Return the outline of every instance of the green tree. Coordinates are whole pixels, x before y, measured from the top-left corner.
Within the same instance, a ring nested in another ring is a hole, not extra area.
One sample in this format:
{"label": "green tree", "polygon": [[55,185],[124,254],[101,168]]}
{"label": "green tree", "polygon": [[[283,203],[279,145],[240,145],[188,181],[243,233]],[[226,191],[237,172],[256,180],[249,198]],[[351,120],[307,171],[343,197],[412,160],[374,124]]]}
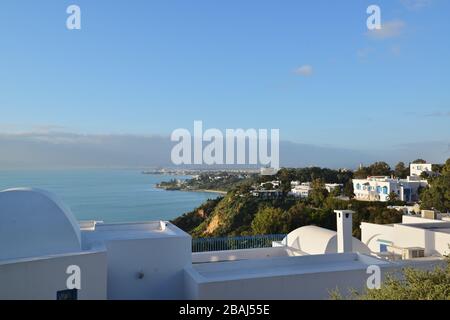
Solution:
{"label": "green tree", "polygon": [[273,189],[273,184],[269,182],[270,183],[265,183],[263,186],[264,189],[267,190],[273,190],[274,188]]}
{"label": "green tree", "polygon": [[441,176],[435,178],[431,180],[430,186],[421,193],[421,207],[424,209],[434,209],[438,210],[442,212],[446,212],[450,211],[450,172]]}
{"label": "green tree", "polygon": [[261,235],[272,234],[280,234],[288,232],[287,225],[287,216],[282,209],[278,208],[268,207],[264,207],[257,212],[251,224],[253,234]]}
{"label": "green tree", "polygon": [[321,207],[325,201],[328,196],[328,192],[325,187],[325,185],[322,181],[321,179],[315,179],[311,184],[312,189],[309,196],[310,200],[314,206],[319,207]]}
{"label": "green tree", "polygon": [[406,167],[404,162],[399,162],[395,167],[394,172],[395,176],[399,178],[403,179],[407,177],[409,173],[409,168]]}
{"label": "green tree", "polygon": [[436,177],[431,178],[429,187],[424,190],[420,192],[421,206],[424,209],[434,209],[438,210],[442,212],[446,212],[450,211],[450,159],[448,159],[442,169],[442,174]]}
{"label": "green tree", "polygon": [[362,166],[355,171],[354,176],[357,179],[364,179],[371,175],[370,168]]}
{"label": "green tree", "polygon": [[390,192],[390,195],[389,193],[387,200],[388,198],[389,203],[390,201],[391,203],[399,200],[399,197],[397,193],[395,192]]}
{"label": "green tree", "polygon": [[444,167],[444,165],[440,164],[432,164],[432,172],[436,174],[441,174]]}
{"label": "green tree", "polygon": [[306,207],[304,203],[303,203],[299,201],[291,207],[287,212],[287,228],[288,232],[292,231],[300,227],[308,225],[311,223],[310,210]]}
{"label": "green tree", "polygon": [[427,162],[426,160],[422,159],[419,159],[421,158],[415,160],[411,163],[416,164],[426,164]]}
{"label": "green tree", "polygon": [[277,175],[278,179],[280,182],[280,188],[284,196],[286,196],[291,190],[291,182],[292,180],[293,182],[295,173],[294,173],[293,169],[292,169],[283,168],[278,171]]}
{"label": "green tree", "polygon": [[428,180],[430,178],[430,174],[429,173],[424,171],[424,173],[423,171],[420,175],[421,179],[426,180]]}
{"label": "green tree", "polygon": [[385,162],[383,162],[379,161],[374,163],[368,167],[361,167],[357,170],[356,170],[354,174],[355,178],[360,179],[364,179],[368,177],[369,176],[387,176],[391,175],[392,172],[390,166]]}
{"label": "green tree", "polygon": [[350,198],[351,199],[355,197],[353,184],[351,180],[350,180],[346,182],[343,189],[343,195]]}
{"label": "green tree", "polygon": [[356,295],[356,299],[365,300],[450,300],[450,263],[444,268],[437,268],[432,271],[425,271],[418,269],[409,268],[404,270],[404,274],[403,279],[391,276],[388,276],[379,290],[369,290],[360,296]]}
{"label": "green tree", "polygon": [[373,176],[388,176],[392,173],[391,170],[390,166],[385,162],[376,162],[369,167],[370,173]]}
{"label": "green tree", "polygon": [[334,197],[338,197],[341,196],[342,192],[340,187],[335,187],[337,188],[333,188],[330,193],[330,196]]}
{"label": "green tree", "polygon": [[448,159],[447,160],[444,166],[443,167],[441,172],[443,175],[450,174],[450,158]]}

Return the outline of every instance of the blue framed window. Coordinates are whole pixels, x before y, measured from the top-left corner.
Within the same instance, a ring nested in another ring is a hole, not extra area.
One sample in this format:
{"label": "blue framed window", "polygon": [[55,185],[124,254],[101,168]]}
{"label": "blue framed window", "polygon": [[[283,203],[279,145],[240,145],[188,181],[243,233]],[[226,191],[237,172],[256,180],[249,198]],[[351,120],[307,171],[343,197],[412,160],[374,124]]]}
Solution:
{"label": "blue framed window", "polygon": [[380,252],[388,252],[388,245],[386,244],[380,244]]}

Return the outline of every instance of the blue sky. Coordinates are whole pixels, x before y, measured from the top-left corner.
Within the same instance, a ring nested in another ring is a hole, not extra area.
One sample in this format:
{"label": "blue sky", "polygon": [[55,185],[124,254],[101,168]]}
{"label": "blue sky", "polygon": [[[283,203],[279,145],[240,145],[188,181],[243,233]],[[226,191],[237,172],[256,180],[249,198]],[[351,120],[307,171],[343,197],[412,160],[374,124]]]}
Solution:
{"label": "blue sky", "polygon": [[[409,0],[367,1],[363,0],[247,1],[228,0],[224,1],[197,0],[193,1],[105,1],[101,0],[43,1],[3,0],[0,6],[0,132],[44,129],[85,134],[169,134],[176,128],[192,128],[194,120],[202,120],[207,128],[280,128],[282,140],[316,145],[358,149],[382,148],[432,141],[448,142],[450,135],[450,18],[450,0]],[[382,11],[383,32],[375,36],[368,33],[366,26],[366,7],[371,4],[378,4]],[[80,5],[82,12],[82,31],[66,30],[66,7],[71,4]]]}

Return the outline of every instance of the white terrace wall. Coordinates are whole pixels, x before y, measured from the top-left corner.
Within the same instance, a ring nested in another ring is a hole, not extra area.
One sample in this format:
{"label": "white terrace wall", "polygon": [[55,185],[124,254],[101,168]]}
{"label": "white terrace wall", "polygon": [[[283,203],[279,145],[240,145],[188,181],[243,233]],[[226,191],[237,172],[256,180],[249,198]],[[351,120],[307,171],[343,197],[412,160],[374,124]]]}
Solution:
{"label": "white terrace wall", "polygon": [[108,265],[108,299],[118,300],[116,299],[126,300],[133,299],[144,300],[159,299],[157,300],[174,299],[184,299],[184,268],[191,264],[192,259],[191,248],[191,238],[187,236],[185,237],[170,237],[150,239],[121,240],[107,241]]}
{"label": "white terrace wall", "polygon": [[362,242],[369,247],[372,252],[380,252],[380,244],[378,240],[390,241],[394,241],[394,225],[382,225],[367,223],[362,223],[361,228]]}
{"label": "white terrace wall", "polygon": [[[394,246],[407,248],[408,247],[420,247],[425,249],[425,256],[440,255],[444,255],[449,252],[450,238],[450,234],[441,232],[435,229],[429,229],[416,227],[414,225],[395,225],[394,238]],[[436,225],[434,222],[432,225]]]}
{"label": "white terrace wall", "polygon": [[56,300],[57,291],[68,290],[66,283],[69,276],[66,273],[68,266],[75,265],[79,266],[81,270],[81,290],[78,291],[78,299],[83,300],[102,300],[107,298],[106,259],[106,252],[95,252],[93,253],[79,253],[72,255],[63,255],[46,258],[21,260],[5,262],[0,262],[0,300]]}

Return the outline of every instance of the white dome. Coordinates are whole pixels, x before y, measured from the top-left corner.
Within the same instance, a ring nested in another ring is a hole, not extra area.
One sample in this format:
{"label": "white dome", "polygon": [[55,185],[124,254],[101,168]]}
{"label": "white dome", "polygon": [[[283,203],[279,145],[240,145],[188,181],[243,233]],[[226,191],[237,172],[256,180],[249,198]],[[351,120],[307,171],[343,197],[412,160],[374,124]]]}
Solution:
{"label": "white dome", "polygon": [[[322,254],[337,253],[337,232],[315,226],[307,226],[296,229],[287,235],[287,244],[289,246],[311,255]],[[370,254],[370,249],[359,240],[353,237],[353,252],[356,252],[364,254]]]}
{"label": "white dome", "polygon": [[81,239],[80,230],[77,222],[69,209],[53,195],[45,191],[37,189],[11,189],[0,192],[0,260],[5,260],[21,258],[35,257],[48,255],[81,251]]}

